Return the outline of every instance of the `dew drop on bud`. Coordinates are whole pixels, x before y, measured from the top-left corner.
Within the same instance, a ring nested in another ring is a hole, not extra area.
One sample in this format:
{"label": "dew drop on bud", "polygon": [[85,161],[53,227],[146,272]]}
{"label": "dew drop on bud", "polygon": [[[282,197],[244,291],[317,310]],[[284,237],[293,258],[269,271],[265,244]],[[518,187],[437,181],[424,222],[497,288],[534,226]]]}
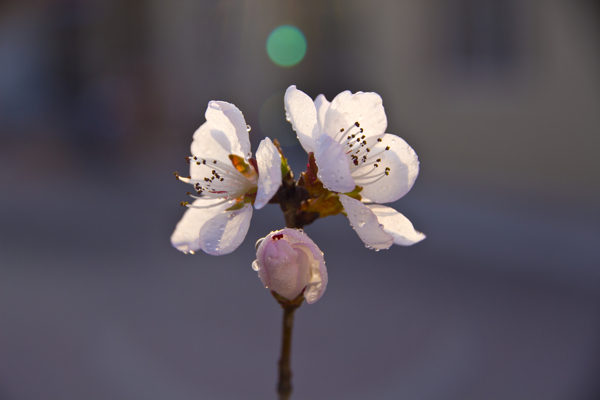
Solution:
{"label": "dew drop on bud", "polygon": [[258,240],[255,245],[255,249],[258,250],[258,248],[262,242],[263,242],[264,238],[262,238]]}

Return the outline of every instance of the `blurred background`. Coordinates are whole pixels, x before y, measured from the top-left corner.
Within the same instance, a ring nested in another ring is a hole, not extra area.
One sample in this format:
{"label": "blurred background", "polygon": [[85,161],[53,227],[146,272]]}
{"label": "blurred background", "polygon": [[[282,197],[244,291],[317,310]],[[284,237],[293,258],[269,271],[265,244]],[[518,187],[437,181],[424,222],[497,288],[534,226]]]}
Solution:
{"label": "blurred background", "polygon": [[[173,179],[173,171],[186,172],[192,132],[203,123],[208,100],[231,101],[244,112],[254,149],[265,135],[279,140],[297,176],[305,168],[306,156],[284,116],[283,93],[291,83],[314,98],[322,92],[330,100],[342,90],[378,92],[384,100],[389,132],[401,136],[416,150],[421,162],[420,176],[411,192],[393,205],[429,237],[415,246],[378,252],[367,250],[342,215],[318,221],[305,229],[325,253],[330,279],[324,298],[297,311],[293,345],[294,399],[401,399],[462,400],[501,399],[590,400],[600,396],[600,2],[580,0],[392,0],[386,1],[90,0],[18,1],[0,2],[0,399],[275,399],[276,361],[279,355],[281,311],[252,269],[255,240],[285,225],[277,205],[256,211],[245,243],[228,256],[184,255],[172,248],[168,239],[184,210],[179,205],[189,187]],[[285,35],[267,52],[268,36],[283,24],[294,27]]]}

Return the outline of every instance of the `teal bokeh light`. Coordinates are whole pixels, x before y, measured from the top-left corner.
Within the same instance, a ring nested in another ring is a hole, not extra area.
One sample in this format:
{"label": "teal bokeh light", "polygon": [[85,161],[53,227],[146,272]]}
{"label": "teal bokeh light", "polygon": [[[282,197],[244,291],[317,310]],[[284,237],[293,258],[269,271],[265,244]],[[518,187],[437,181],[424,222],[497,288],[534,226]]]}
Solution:
{"label": "teal bokeh light", "polygon": [[274,29],[269,36],[267,40],[266,47],[267,52],[271,60],[276,64],[283,67],[289,67],[298,64],[305,56],[307,48],[306,40],[303,34],[297,27],[290,25],[283,25]]}

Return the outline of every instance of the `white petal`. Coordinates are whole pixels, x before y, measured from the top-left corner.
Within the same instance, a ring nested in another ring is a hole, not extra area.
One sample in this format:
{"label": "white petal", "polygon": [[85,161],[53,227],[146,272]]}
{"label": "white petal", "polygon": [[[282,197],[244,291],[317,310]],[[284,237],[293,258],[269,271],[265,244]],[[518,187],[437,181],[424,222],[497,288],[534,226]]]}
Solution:
{"label": "white petal", "polygon": [[[187,253],[191,251],[195,251],[201,249],[200,238],[200,230],[208,221],[216,215],[223,212],[227,208],[232,206],[234,202],[229,202],[222,205],[213,207],[200,209],[194,208],[188,208],[185,212],[182,218],[178,223],[171,237],[171,242],[174,247],[183,252]],[[220,203],[223,199],[204,199],[200,200],[196,200],[191,204],[194,206],[204,207],[213,204]]]}
{"label": "white petal", "polygon": [[355,230],[363,242],[368,246],[374,249],[388,249],[394,243],[394,239],[392,235],[384,231],[383,226],[379,222],[373,211],[361,202],[345,195],[338,195],[343,206],[351,225]]}
{"label": "white petal", "polygon": [[378,94],[373,92],[367,93],[359,92],[353,95],[350,91],[346,91],[339,94],[332,100],[331,104],[326,113],[324,127],[325,131],[334,138],[342,129],[346,130],[352,126],[355,122],[359,122],[360,126],[363,130],[363,134],[367,137],[379,135],[384,133],[387,127],[387,120],[381,98]]}
{"label": "white petal", "polygon": [[[362,184],[360,179],[356,179],[356,184],[363,187],[361,194],[364,198],[377,203],[384,203],[396,201],[410,191],[419,173],[419,163],[417,155],[413,149],[401,138],[397,136],[389,134],[385,134],[382,138],[382,142],[377,142],[377,144],[371,148],[371,154],[381,153],[388,145],[390,149],[382,153],[382,160],[374,172],[381,174],[389,167],[389,175],[383,177],[375,182],[368,184]],[[372,165],[359,168],[352,173],[355,178],[373,168]]]}
{"label": "white petal", "polygon": [[331,104],[322,93],[315,99],[314,104],[317,111],[317,117],[318,123],[321,129],[321,132],[324,132],[324,126],[325,116],[328,109]]}
{"label": "white petal", "polygon": [[227,161],[230,154],[234,154],[244,158],[250,156],[250,143],[246,123],[242,114],[233,104],[219,101],[211,101],[205,113],[206,121],[194,134],[191,149],[192,155],[220,160]]}
{"label": "white petal", "polygon": [[335,141],[327,134],[323,134],[316,142],[315,160],[318,168],[318,177],[326,188],[332,191],[343,193],[352,191],[355,187],[354,180],[351,175],[348,156],[345,153],[343,148],[339,143]]}
{"label": "white petal", "polygon": [[317,118],[317,110],[312,99],[302,91],[296,89],[296,86],[292,85],[286,91],[284,100],[287,117],[296,133],[301,144],[307,153],[315,152],[315,141],[321,133]]}
{"label": "white petal", "polygon": [[393,236],[394,240],[394,244],[408,246],[420,242],[427,236],[415,230],[411,222],[403,215],[392,208],[377,204],[371,204],[367,206],[374,212],[377,217],[379,222],[383,225],[383,230]]}
{"label": "white petal", "polygon": [[294,246],[296,250],[303,251],[310,256],[308,258],[310,261],[310,280],[305,289],[304,296],[308,304],[312,304],[321,298],[326,289],[328,281],[328,277],[326,268],[324,258],[322,253],[313,241],[309,239],[305,244],[298,244]]}
{"label": "white petal", "polygon": [[262,140],[256,152],[256,157],[259,175],[258,182],[258,188],[256,198],[254,205],[256,209],[262,208],[275,194],[281,185],[282,180],[281,163],[281,157],[278,150],[268,137]]}
{"label": "white petal", "polygon": [[251,204],[246,204],[242,209],[231,211],[224,211],[216,215],[205,223],[200,230],[200,243],[202,250],[211,255],[221,255],[230,253],[236,249],[243,241],[248,231],[253,210]]}

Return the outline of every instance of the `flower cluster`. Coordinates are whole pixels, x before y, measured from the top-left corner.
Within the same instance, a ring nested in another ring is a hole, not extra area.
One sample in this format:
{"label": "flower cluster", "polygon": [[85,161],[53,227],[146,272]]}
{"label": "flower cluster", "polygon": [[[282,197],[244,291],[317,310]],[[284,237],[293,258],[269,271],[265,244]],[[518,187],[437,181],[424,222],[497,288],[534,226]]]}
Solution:
{"label": "flower cluster", "polygon": [[190,174],[187,178],[176,174],[176,178],[191,185],[193,190],[187,193],[194,201],[181,203],[188,208],[171,237],[172,244],[180,251],[191,254],[200,249],[212,255],[223,255],[233,251],[244,241],[254,208],[260,209],[270,202],[279,204],[286,217],[287,228],[269,234],[257,248],[257,259],[253,265],[264,285],[282,297],[291,300],[303,294],[309,304],[318,300],[325,290],[327,278],[323,254],[300,228],[318,218],[341,213],[347,216],[351,225],[368,248],[377,250],[390,248],[393,244],[408,246],[423,240],[425,235],[415,230],[411,222],[394,209],[380,204],[393,202],[404,196],[412,187],[420,170],[416,152],[402,139],[386,132],[387,118],[379,94],[346,91],[339,94],[330,102],[321,94],[314,100],[294,86],[287,88],[284,100],[286,115],[309,157],[308,168],[296,182],[278,145],[266,137],[260,144],[253,159],[250,150],[249,129],[241,112],[233,104],[211,100],[205,113],[206,121],[194,134],[189,158]]}

